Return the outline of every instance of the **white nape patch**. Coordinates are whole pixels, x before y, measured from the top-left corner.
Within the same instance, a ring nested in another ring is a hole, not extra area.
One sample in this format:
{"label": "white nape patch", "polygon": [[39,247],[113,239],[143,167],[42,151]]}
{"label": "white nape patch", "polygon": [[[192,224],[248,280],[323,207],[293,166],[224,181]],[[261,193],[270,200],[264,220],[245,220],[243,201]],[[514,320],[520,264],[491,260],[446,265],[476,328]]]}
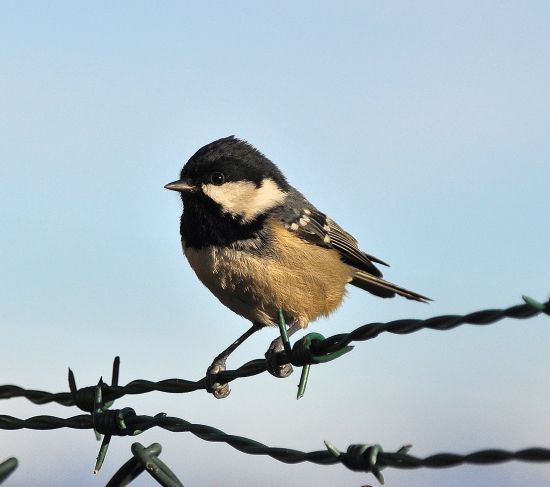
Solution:
{"label": "white nape patch", "polygon": [[251,222],[258,216],[282,203],[288,193],[283,192],[272,179],[266,177],[258,188],[254,183],[248,181],[228,182],[221,185],[207,184],[202,184],[202,189],[205,194],[221,206],[224,213],[240,216],[245,223]]}

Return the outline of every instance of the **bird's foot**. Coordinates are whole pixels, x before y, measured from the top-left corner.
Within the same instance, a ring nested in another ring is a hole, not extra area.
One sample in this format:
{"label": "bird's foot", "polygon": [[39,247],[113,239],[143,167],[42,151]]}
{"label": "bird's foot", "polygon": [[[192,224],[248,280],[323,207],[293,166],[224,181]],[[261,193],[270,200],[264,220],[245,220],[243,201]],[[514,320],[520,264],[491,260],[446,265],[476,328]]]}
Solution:
{"label": "bird's foot", "polygon": [[290,363],[282,364],[278,364],[276,361],[276,354],[284,350],[281,338],[278,338],[271,343],[271,344],[265,355],[267,365],[267,369],[270,374],[278,378],[285,378],[289,376],[293,372],[293,368]]}
{"label": "bird's foot", "polygon": [[216,382],[217,374],[226,370],[226,362],[225,358],[222,359],[216,359],[208,368],[206,374],[206,388],[207,392],[212,393],[216,399],[221,399],[226,398],[230,392],[229,384],[225,383]]}

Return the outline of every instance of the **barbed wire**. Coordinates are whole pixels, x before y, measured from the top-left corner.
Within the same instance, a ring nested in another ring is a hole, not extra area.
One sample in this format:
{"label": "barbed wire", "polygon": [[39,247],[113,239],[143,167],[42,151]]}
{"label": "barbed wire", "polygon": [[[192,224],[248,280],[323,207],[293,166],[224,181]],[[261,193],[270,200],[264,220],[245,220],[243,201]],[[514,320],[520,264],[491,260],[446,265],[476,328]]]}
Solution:
{"label": "barbed wire", "polygon": [[113,476],[105,487],[124,487],[146,470],[158,483],[164,487],[183,487],[183,485],[172,471],[158,457],[162,450],[160,443],[152,443],[149,447],[145,447],[138,442],[131,444],[131,450],[133,457],[122,466]]}
{"label": "barbed wire", "polygon": [[[292,363],[297,366],[319,363],[319,358],[341,350],[352,342],[372,340],[384,332],[401,335],[408,334],[425,329],[444,331],[466,324],[478,326],[493,324],[505,318],[526,319],[534,317],[542,313],[550,314],[550,300],[544,303],[540,303],[528,297],[524,297],[525,303],[504,309],[488,309],[463,315],[445,315],[424,319],[406,319],[396,320],[385,323],[375,322],[364,325],[348,333],[335,335],[325,338],[318,334],[311,340],[308,335],[294,343],[290,357],[283,351],[276,354],[275,359],[278,364]],[[155,391],[169,393],[188,393],[207,388],[207,377],[195,381],[176,378],[155,382],[141,379],[132,381],[124,386],[102,384],[102,392],[106,401],[113,401],[127,395],[143,394]],[[51,393],[46,391],[27,389],[13,385],[1,385],[0,390],[0,399],[23,397],[36,404],[43,404],[54,402],[66,406],[77,406],[84,411],[90,412],[93,406],[95,387],[86,387],[68,392]],[[258,359],[247,362],[235,370],[227,370],[216,374],[215,382],[228,383],[240,378],[251,377],[265,372],[267,368],[266,359]],[[69,368],[69,382],[74,381],[74,374]],[[115,360],[114,369],[118,367]]]}
{"label": "barbed wire", "polygon": [[[533,462],[550,462],[550,449],[538,447],[515,451],[496,449],[483,450],[467,454],[441,453],[421,458],[409,454],[410,445],[406,445],[393,452],[385,452],[380,445],[350,445],[344,453],[325,441],[326,450],[304,452],[288,448],[270,447],[252,439],[228,434],[211,426],[191,423],[181,418],[169,417],[163,412],[155,416],[137,415],[132,408],[108,409],[113,400],[128,394],[138,394],[154,391],[181,393],[206,388],[206,378],[196,381],[173,379],[156,382],[137,380],[123,386],[118,385],[120,360],[116,357],[113,365],[112,384],[107,386],[100,378],[98,386],[77,388],[73,372],[69,369],[69,392],[51,394],[45,391],[29,390],[11,385],[0,386],[0,399],[24,397],[37,404],[53,402],[66,406],[76,406],[89,413],[66,418],[44,415],[23,419],[0,414],[0,429],[9,430],[29,429],[38,430],[50,430],[62,428],[91,429],[104,436],[96,464],[96,472],[102,465],[112,436],[130,436],[157,427],[174,432],[189,432],[205,441],[224,442],[243,453],[268,456],[284,463],[310,462],[322,465],[342,464],[351,470],[371,472],[382,484],[384,480],[380,470],[386,467],[409,469],[424,467],[439,468],[467,464],[487,465],[513,460]],[[277,355],[278,362],[305,365],[323,362],[336,352],[349,349],[350,342],[369,340],[384,332],[406,334],[425,329],[448,330],[463,324],[484,325],[494,323],[504,318],[526,319],[542,313],[550,314],[550,300],[543,304],[524,296],[525,304],[503,309],[490,309],[464,315],[447,315],[421,320],[397,320],[386,323],[369,323],[347,334],[335,335],[326,339],[318,334],[310,334],[295,343],[292,349]],[[157,458],[161,447],[156,443],[147,448],[136,442],[132,447],[133,458],[122,467],[109,482],[109,487],[126,485],[146,467],[160,484],[171,487],[182,485],[170,469]],[[218,380],[228,382],[237,378],[255,375],[266,370],[266,360],[250,361],[234,371],[226,371],[218,374]],[[0,482],[15,469],[18,460],[10,459],[0,465]]]}
{"label": "barbed wire", "polygon": [[[410,445],[403,446],[397,452],[386,452],[378,445],[351,445],[346,452],[341,452],[327,442],[327,450],[307,452],[287,448],[271,447],[249,438],[227,434],[220,430],[210,426],[192,423],[180,418],[166,416],[162,413],[156,416],[136,415],[133,409],[127,408],[121,410],[109,410],[98,415],[83,414],[67,418],[60,418],[52,416],[37,416],[26,419],[22,419],[0,414],[0,429],[11,430],[25,429],[40,430],[50,430],[63,428],[78,429],[95,429],[104,435],[129,436],[157,427],[174,432],[189,432],[206,441],[226,443],[241,452],[254,455],[265,455],[281,462],[290,464],[309,462],[321,465],[331,465],[340,463],[353,470],[375,473],[377,469],[388,467],[404,469],[449,467],[465,464],[487,465],[513,460],[533,462],[550,462],[550,449],[542,448],[532,448],[516,451],[509,451],[498,449],[483,450],[468,454],[440,453],[421,458],[407,454]],[[124,417],[124,428],[117,424],[116,417]]]}

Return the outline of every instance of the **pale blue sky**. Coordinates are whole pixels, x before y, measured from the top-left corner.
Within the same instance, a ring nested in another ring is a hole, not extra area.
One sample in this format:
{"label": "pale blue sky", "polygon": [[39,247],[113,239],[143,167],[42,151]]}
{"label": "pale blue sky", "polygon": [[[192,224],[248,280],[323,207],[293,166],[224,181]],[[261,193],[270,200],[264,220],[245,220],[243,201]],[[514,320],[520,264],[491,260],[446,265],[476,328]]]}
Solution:
{"label": "pale blue sky", "polygon": [[[230,133],[249,140],[280,166],[292,184],[357,237],[364,249],[392,263],[386,278],[434,298],[432,305],[378,299],[354,289],[338,313],[310,327],[327,335],[348,331],[367,322],[465,312],[520,303],[522,293],[544,301],[549,295],[550,121],[550,4],[546,2],[163,2],[4,2],[0,3],[0,277],[0,321],[3,331],[0,382],[53,391],[66,390],[66,366],[74,368],[79,385],[91,385],[108,372],[114,354],[122,355],[121,383],[135,379],[200,378],[214,356],[249,325],[219,304],[197,280],[180,253],[178,223],[181,207],[178,197],[162,187],[177,176],[181,166],[201,145]],[[419,457],[442,451],[464,453],[491,447],[514,449],[549,445],[550,320],[542,318],[478,328],[379,337],[333,363],[313,368],[305,398],[294,400],[299,373],[284,381],[265,375],[233,382],[230,398],[218,402],[203,392],[178,396],[159,394],[122,398],[116,407],[133,406],[139,414],[167,413],[266,443],[309,451],[323,448],[324,438],[343,448],[355,442],[378,442],[391,451],[408,442]],[[151,430],[137,439],[143,443],[162,442],[164,460],[187,485],[255,485],[354,486],[376,482],[372,477],[337,466],[285,465],[268,458],[246,456],[226,445],[207,443],[190,435]],[[10,485],[102,485],[129,456],[132,438],[114,438],[101,474],[91,475],[98,445],[89,431],[0,432],[0,460],[16,454],[21,464]],[[549,485],[550,465],[510,463],[498,466],[409,471],[385,470],[389,486]],[[0,402],[0,413],[23,417],[49,413],[68,418],[78,410],[12,400]],[[261,332],[232,357],[230,368],[263,355],[275,330]]]}

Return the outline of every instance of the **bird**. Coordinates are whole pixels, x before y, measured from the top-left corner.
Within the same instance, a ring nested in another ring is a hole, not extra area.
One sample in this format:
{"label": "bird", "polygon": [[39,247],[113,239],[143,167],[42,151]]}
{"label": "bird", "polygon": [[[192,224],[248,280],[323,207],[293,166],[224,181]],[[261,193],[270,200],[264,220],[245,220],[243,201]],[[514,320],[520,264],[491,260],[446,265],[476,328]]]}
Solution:
{"label": "bird", "polygon": [[[222,304],[251,323],[251,327],[216,357],[207,371],[207,377],[213,378],[226,367],[226,360],[237,347],[259,329],[276,324],[279,310],[284,313],[285,321],[289,324],[288,335],[307,327],[309,323],[336,310],[342,302],[348,285],[356,286],[378,297],[389,298],[398,295],[413,301],[427,302],[431,299],[385,280],[376,264],[388,266],[386,262],[361,250],[356,239],[332,219],[309,202],[307,198],[290,184],[279,168],[261,152],[245,140],[230,135],[201,147],[181,169],[179,179],[165,185],[166,189],[180,192],[184,209],[180,221],[180,233],[183,252],[198,278]],[[208,388],[218,399],[229,395],[229,385],[211,381]],[[290,364],[272,365],[268,368],[273,375],[285,377],[293,370]],[[266,354],[267,359],[283,348],[281,338],[274,340]]]}

